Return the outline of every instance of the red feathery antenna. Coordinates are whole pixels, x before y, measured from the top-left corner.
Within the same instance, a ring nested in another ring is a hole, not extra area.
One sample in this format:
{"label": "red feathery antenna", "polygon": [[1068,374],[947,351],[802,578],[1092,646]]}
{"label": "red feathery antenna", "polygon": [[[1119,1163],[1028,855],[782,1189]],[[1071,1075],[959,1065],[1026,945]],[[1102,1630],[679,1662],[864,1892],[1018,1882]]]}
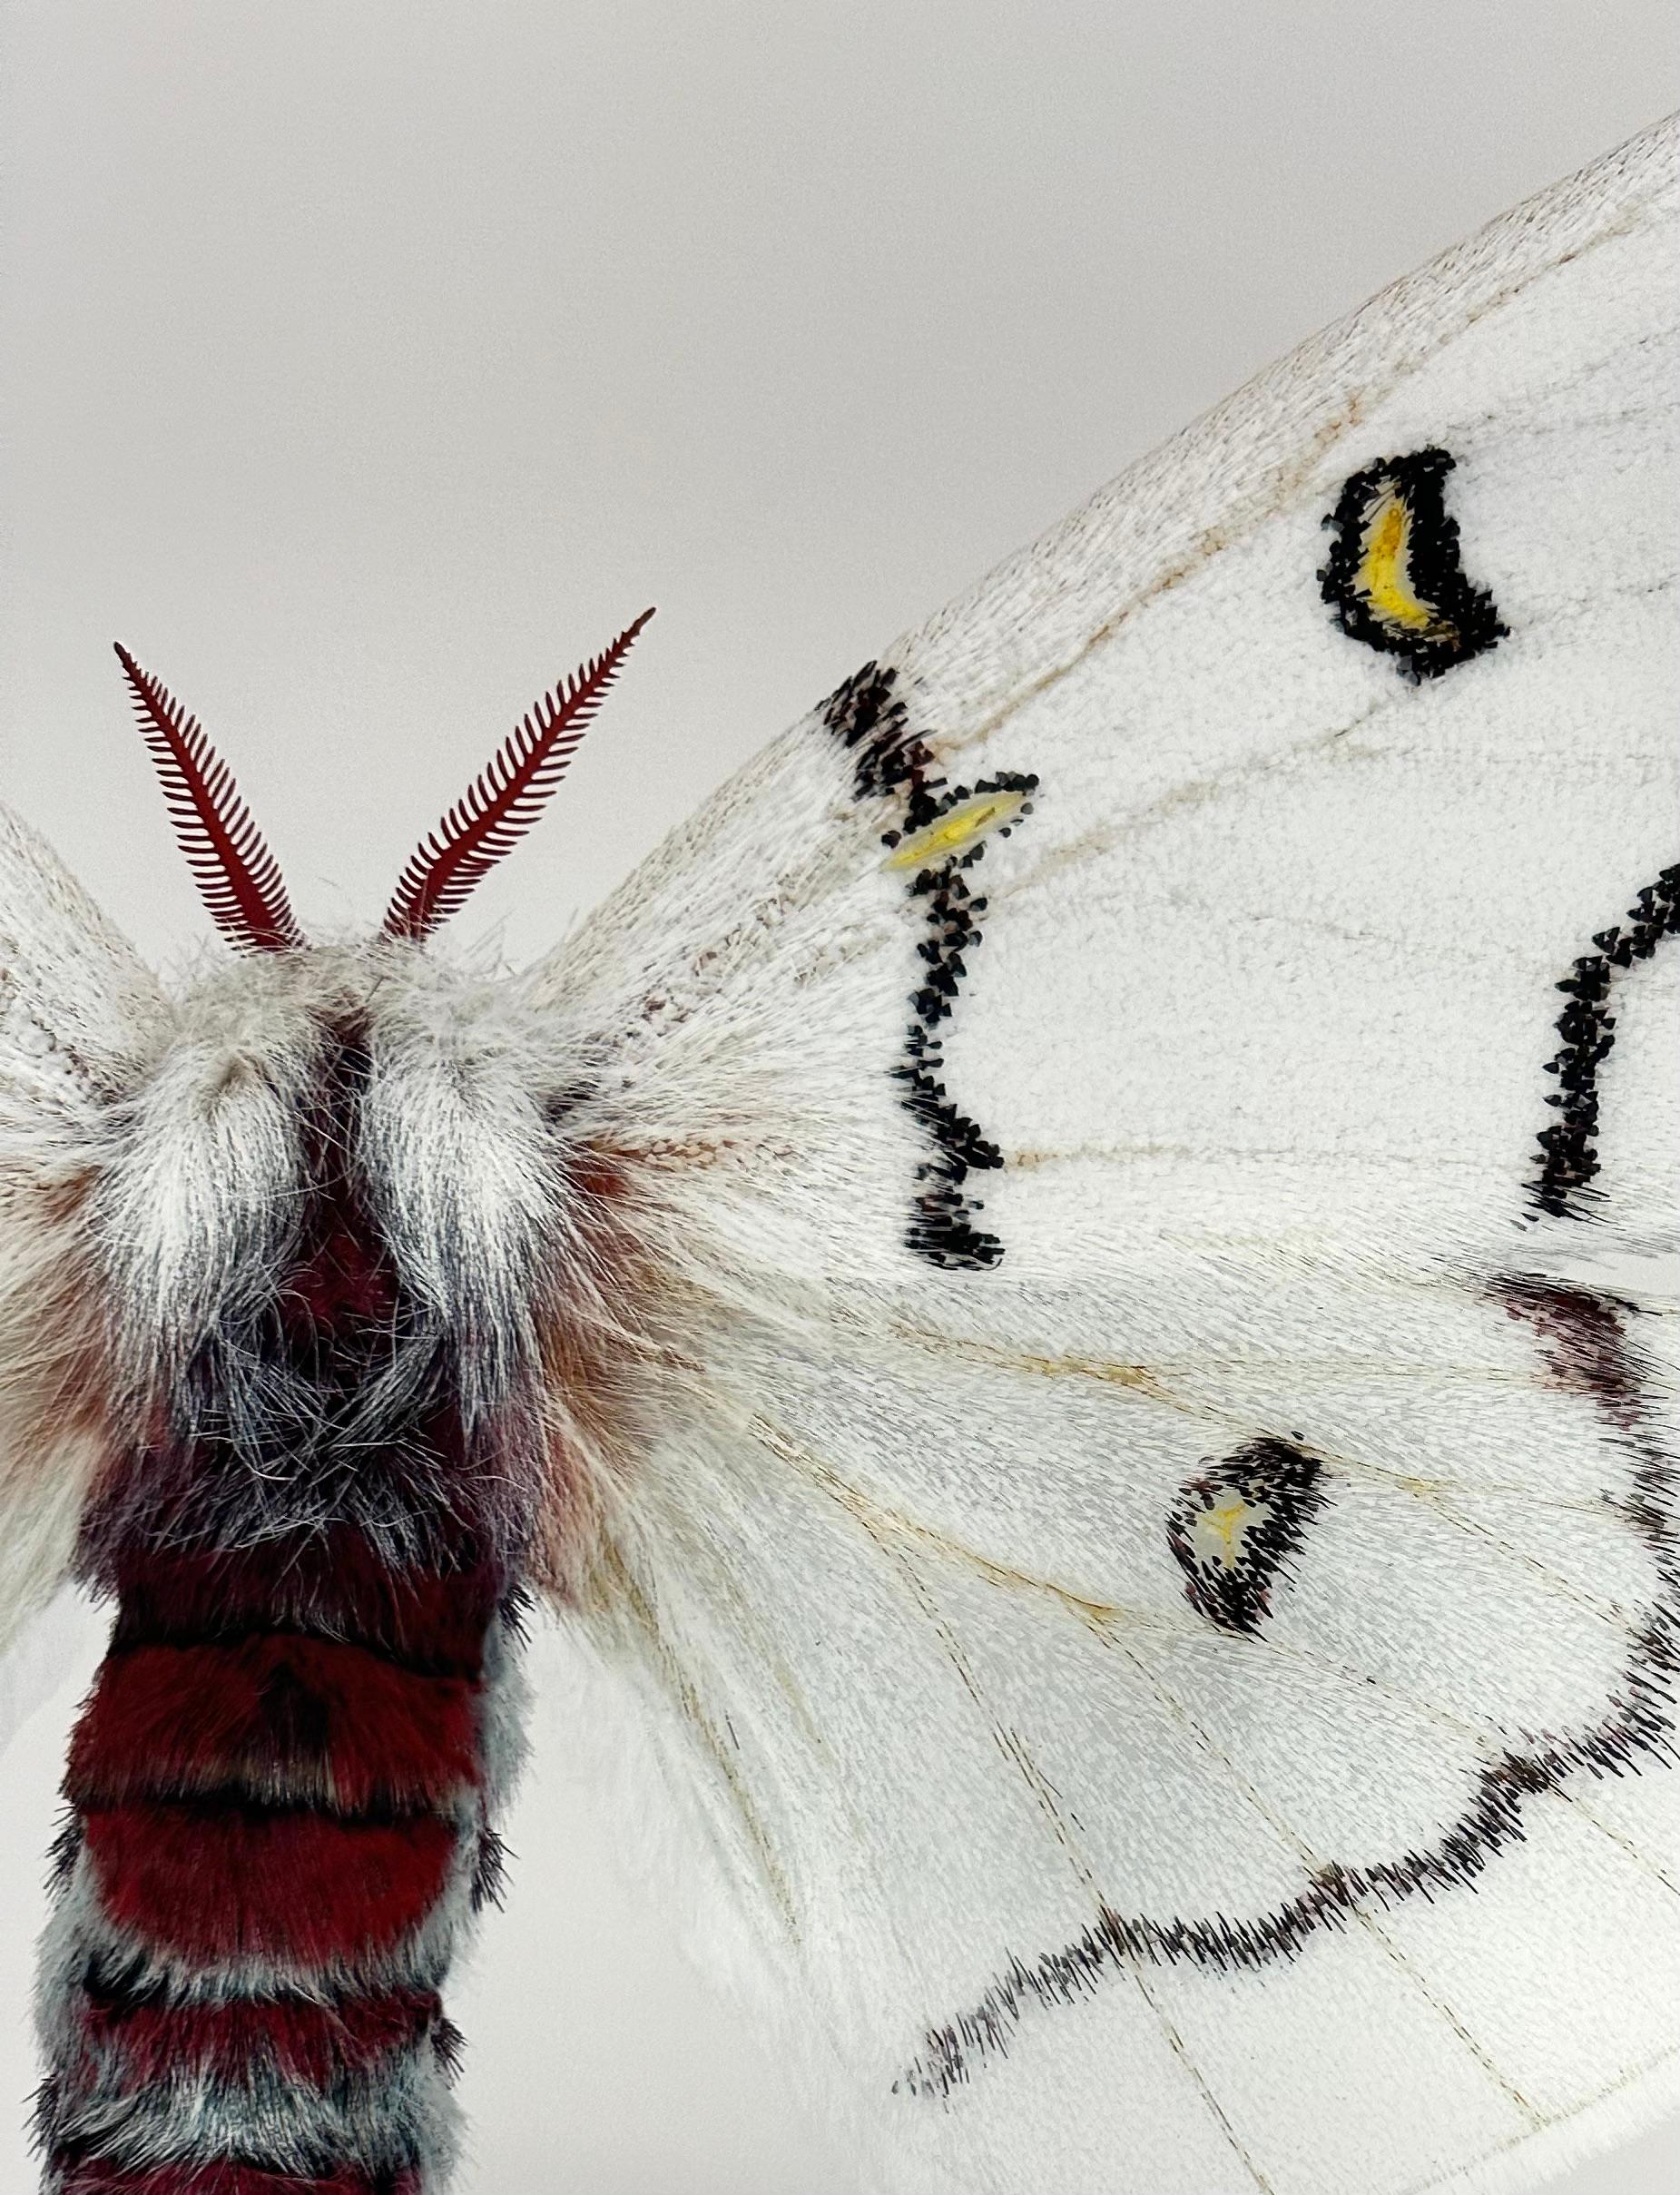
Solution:
{"label": "red feathery antenna", "polygon": [[279,867],[240,795],[232,775],[199,725],[120,643],[115,650],[132,691],[141,732],[155,765],[175,835],[211,918],[236,950],[281,951],[302,948],[307,942],[292,911]]}
{"label": "red feathery antenna", "polygon": [[519,723],[462,800],[449,811],[408,861],[385,918],[384,934],[421,940],[460,908],[479,881],[536,821],[567,766],[636,636],[654,613],[651,607],[633,622],[604,653],[587,661]]}

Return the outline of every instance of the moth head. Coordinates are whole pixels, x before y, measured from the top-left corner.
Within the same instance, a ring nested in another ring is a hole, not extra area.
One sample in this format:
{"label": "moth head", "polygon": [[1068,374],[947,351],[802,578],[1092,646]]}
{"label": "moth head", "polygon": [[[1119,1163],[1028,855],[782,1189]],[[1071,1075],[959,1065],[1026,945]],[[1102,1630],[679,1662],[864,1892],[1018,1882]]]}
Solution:
{"label": "moth head", "polygon": [[238,958],[196,987],[139,1077],[111,1108],[101,1199],[102,1227],[140,1381],[167,1380],[206,1338],[270,1319],[300,1255],[300,1234],[329,1176],[347,1175],[363,1224],[395,1273],[406,1308],[441,1337],[469,1337],[472,1360],[487,1388],[506,1390],[520,1347],[540,1245],[564,1231],[548,1089],[557,1077],[533,1049],[502,988],[429,960],[423,946],[541,814],[650,610],[536,704],[408,861],[376,935],[357,944],[316,944],[304,934],[277,863],[221,759],[195,719],[121,645],[117,651],[179,843],[211,916]]}

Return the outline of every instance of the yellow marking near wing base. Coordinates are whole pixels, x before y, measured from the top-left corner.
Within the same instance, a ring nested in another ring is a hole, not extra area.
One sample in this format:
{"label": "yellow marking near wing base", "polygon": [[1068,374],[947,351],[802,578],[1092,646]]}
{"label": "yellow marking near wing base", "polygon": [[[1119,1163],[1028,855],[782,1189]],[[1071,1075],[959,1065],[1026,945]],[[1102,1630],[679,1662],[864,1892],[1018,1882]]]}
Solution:
{"label": "yellow marking near wing base", "polygon": [[1022,792],[1005,791],[976,794],[960,802],[919,832],[912,833],[891,852],[882,865],[888,870],[915,869],[967,851],[989,832],[1010,822],[1024,807],[1027,796]]}
{"label": "yellow marking near wing base", "polygon": [[1213,1557],[1228,1570],[1235,1570],[1239,1558],[1238,1532],[1246,1529],[1257,1512],[1240,1497],[1233,1495],[1214,1508],[1205,1511],[1196,1519],[1194,1530],[1197,1539],[1210,1533],[1219,1543]]}

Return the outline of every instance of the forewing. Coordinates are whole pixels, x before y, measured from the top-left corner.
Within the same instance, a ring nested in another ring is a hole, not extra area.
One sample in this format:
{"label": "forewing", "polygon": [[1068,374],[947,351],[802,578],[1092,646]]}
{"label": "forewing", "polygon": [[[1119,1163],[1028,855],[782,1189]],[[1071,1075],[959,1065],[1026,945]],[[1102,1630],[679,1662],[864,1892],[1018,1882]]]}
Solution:
{"label": "forewing", "polygon": [[[65,1575],[87,1487],[107,1450],[111,1391],[107,1310],[86,1227],[110,1110],[161,1036],[168,1011],[155,981],[46,845],[16,817],[0,808],[0,1652]],[[35,1691],[26,1651],[0,1678],[0,1696],[24,1713]]]}
{"label": "forewing", "polygon": [[851,683],[736,781],[532,981],[557,1058],[581,1063],[561,1127],[591,1256],[590,1285],[556,1294],[571,1475],[592,1485],[600,1537],[565,1576],[565,1618],[647,1725],[882,2143],[883,2182],[1319,2195],[1517,2184],[1680,2094],[1680,1813],[1673,1768],[1676,959],[1675,137],[1665,127],[1515,213],[1262,379]]}

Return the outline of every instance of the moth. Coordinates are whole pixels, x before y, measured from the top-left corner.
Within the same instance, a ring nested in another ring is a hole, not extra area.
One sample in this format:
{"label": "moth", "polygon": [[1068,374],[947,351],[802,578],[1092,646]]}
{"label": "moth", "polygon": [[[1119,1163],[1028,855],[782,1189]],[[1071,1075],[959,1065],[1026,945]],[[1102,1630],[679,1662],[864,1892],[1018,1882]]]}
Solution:
{"label": "moth", "polygon": [[1400,2195],[1522,2188],[1680,2101],[1680,1779],[1675,1774],[1676,1457],[1680,1455],[1680,831],[1675,732],[1676,133],[1665,124],[1528,204],[1295,353],[852,678],[743,771],[546,960],[495,979],[452,963],[437,931],[543,809],[643,621],[542,701],[414,856],[372,938],[316,942],[206,734],[133,656],[122,665],[226,964],[171,996],[23,821],[5,817],[0,891],[0,1619],[16,1639],[66,1579],[110,1603],[111,1642],[72,1739],[40,1986],[42,2184],[57,2195],[440,2195],[457,2153],[449,1968],[503,1872],[496,1828],[521,1761],[525,1631],[547,1622],[618,1776],[601,1801],[769,2025],[781,2065],[833,2116],[866,2189],[1094,2195]]}

